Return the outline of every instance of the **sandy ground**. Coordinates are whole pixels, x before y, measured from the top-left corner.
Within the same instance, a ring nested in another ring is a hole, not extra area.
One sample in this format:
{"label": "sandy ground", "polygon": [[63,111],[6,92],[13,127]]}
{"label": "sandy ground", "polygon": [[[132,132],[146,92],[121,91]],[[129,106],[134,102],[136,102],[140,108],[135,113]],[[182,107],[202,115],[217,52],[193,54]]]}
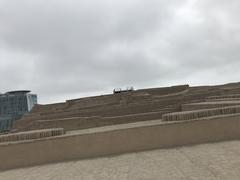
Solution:
{"label": "sandy ground", "polygon": [[127,154],[116,156],[85,160],[81,160],[33,167],[0,172],[0,180],[79,180],[240,180],[240,141],[230,141],[227,142],[208,144],[170,149],[162,149],[158,150]]}

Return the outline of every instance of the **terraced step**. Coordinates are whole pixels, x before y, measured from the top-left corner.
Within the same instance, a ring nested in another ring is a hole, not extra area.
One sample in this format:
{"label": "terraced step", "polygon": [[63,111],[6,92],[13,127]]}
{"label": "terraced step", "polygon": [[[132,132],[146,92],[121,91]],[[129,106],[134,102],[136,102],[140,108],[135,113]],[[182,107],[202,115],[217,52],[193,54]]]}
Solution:
{"label": "terraced step", "polygon": [[240,101],[214,101],[212,102],[210,101],[208,102],[193,103],[187,104],[183,104],[182,107],[182,111],[190,111],[204,109],[221,108],[221,107],[232,106],[240,105]]}
{"label": "terraced step", "polygon": [[228,106],[230,107],[217,108],[211,109],[207,109],[191,111],[187,111],[172,113],[164,114],[162,117],[164,122],[165,121],[183,121],[195,119],[204,118],[214,116],[224,115],[231,114],[235,114],[240,113],[240,106]]}
{"label": "terraced step", "polygon": [[[88,110],[78,110],[64,111],[56,113],[55,112],[49,113],[36,114],[32,115],[25,116],[22,120],[16,121],[14,123],[13,129],[20,129],[24,128],[30,124],[31,123],[38,120],[50,120],[67,118],[80,117],[90,117],[94,116],[107,117],[126,116],[130,116],[136,114],[149,113],[153,112],[162,111],[162,113],[167,113],[181,110],[180,103],[179,105],[177,104],[179,100],[177,99],[178,100],[173,99],[172,101],[168,100],[155,102],[151,102],[133,105],[115,106],[110,106],[104,107]],[[170,105],[173,104],[175,105]]]}
{"label": "terraced step", "polygon": [[65,118],[49,120],[38,120],[33,122],[30,126],[22,130],[26,130],[43,129],[50,128],[63,128],[67,131],[71,130],[75,130],[91,128],[104,126],[120,124],[124,124],[143,121],[147,121],[152,120],[161,119],[163,114],[164,114],[170,111],[157,111],[159,112],[154,112],[135,114],[122,116],[108,117],[92,116],[94,117],[79,117]]}
{"label": "terraced step", "polygon": [[233,98],[240,98],[240,94],[233,94],[231,95],[216,96],[212,96],[205,98],[208,99],[220,99]]}
{"label": "terraced step", "polygon": [[240,98],[220,98],[218,99],[205,99],[206,102],[212,102],[215,101],[213,102],[220,101],[240,101]]}

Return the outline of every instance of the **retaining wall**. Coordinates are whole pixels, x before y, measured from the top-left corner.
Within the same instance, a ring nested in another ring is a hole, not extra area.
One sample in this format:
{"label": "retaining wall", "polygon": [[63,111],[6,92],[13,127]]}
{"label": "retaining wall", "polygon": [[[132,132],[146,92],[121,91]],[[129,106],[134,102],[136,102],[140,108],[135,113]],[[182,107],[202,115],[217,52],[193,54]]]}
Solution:
{"label": "retaining wall", "polygon": [[4,144],[0,144],[0,158],[2,163],[0,163],[0,170],[4,170],[14,168],[28,166],[71,160],[75,160],[81,158],[90,158],[109,155],[131,152],[155,149],[158,148],[168,148],[178,146],[195,144],[213,142],[227,140],[240,139],[240,114],[233,116],[218,117],[202,120],[186,121],[162,123],[161,121],[153,121],[106,127],[79,131],[70,135],[55,137],[28,142]]}
{"label": "retaining wall", "polygon": [[37,130],[22,132],[18,133],[14,133],[10,134],[0,135],[0,143],[6,142],[17,141],[22,141],[26,140],[37,139],[49,137],[61,135],[65,134],[64,133],[64,129],[62,128],[54,128],[56,129],[51,129]]}
{"label": "retaining wall", "polygon": [[[231,95],[227,95],[213,96],[208,97],[205,99],[214,99],[212,100],[217,99],[231,98],[240,98],[240,94],[229,94]],[[239,91],[240,93],[240,88]]]}
{"label": "retaining wall", "polygon": [[212,102],[225,101],[240,101],[240,98],[220,98],[218,99],[205,99],[206,102]]}
{"label": "retaining wall", "polygon": [[240,105],[240,101],[219,101],[215,102],[203,102],[199,103],[183,104],[182,107],[182,111],[189,111],[205,109],[209,109],[225,107],[230,106],[235,106]]}
{"label": "retaining wall", "polygon": [[206,117],[221,115],[233,114],[240,113],[240,106],[232,106],[228,107],[219,108],[209,109],[199,110],[191,111],[187,111],[172,113],[164,114],[162,117],[163,120],[166,121],[183,121],[195,119]]}

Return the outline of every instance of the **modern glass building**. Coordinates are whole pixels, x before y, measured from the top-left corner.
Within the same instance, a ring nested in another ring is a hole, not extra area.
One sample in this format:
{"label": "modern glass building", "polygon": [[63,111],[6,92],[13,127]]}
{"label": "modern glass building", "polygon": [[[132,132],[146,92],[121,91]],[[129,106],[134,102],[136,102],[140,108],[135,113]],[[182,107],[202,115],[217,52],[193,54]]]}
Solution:
{"label": "modern glass building", "polygon": [[4,94],[0,94],[0,132],[2,132],[10,130],[14,121],[20,119],[23,115],[31,110],[36,103],[37,105],[37,95],[35,94],[30,94],[30,91],[24,90],[20,90],[22,91],[14,91],[8,92]]}

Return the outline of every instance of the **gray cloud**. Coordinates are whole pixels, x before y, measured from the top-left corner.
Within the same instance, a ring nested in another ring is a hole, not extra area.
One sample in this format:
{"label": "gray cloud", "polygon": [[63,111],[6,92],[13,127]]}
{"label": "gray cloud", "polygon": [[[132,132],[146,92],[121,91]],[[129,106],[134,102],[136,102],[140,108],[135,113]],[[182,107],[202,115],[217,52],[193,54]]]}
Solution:
{"label": "gray cloud", "polygon": [[173,0],[133,0],[129,1],[125,0],[117,1],[105,0],[101,1],[93,0],[84,1],[70,0],[21,0],[0,0],[0,71],[1,91],[17,89],[30,89],[39,94],[40,102],[45,103],[60,101],[81,96],[100,94],[109,92],[116,87],[134,86],[138,88],[188,83],[195,85],[200,84],[214,84],[235,81],[239,81],[240,73],[237,69],[240,64],[240,53],[239,49],[240,41],[240,25],[238,21],[240,14],[238,8],[240,4],[237,0],[224,1],[190,0],[181,1]]}

